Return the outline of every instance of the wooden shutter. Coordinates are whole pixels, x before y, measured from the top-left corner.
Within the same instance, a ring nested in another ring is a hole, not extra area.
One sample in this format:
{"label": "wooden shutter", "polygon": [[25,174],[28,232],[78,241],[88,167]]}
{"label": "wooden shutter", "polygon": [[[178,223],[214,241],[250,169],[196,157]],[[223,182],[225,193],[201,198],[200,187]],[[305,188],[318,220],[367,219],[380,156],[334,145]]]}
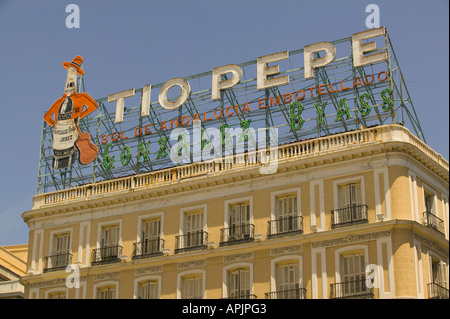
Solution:
{"label": "wooden shutter", "polygon": [[229,272],[228,289],[228,293],[229,297],[243,297],[248,298],[250,295],[250,269],[240,269]]}
{"label": "wooden shutter", "polygon": [[183,284],[182,299],[200,299],[203,297],[202,290],[202,277],[200,276],[196,276],[194,277],[184,278],[183,280]]}
{"label": "wooden shutter", "polygon": [[277,291],[283,291],[297,289],[299,288],[299,283],[298,264],[294,263],[292,264],[286,264],[277,266],[276,281],[276,286]]}

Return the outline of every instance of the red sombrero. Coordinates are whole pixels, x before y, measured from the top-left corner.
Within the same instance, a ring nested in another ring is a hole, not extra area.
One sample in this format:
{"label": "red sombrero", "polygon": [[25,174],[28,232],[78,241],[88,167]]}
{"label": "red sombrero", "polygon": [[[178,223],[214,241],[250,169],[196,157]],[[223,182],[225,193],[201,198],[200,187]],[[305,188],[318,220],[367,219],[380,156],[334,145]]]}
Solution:
{"label": "red sombrero", "polygon": [[80,56],[76,56],[73,60],[72,62],[63,62],[62,65],[67,69],[72,66],[73,67],[76,69],[78,74],[80,75],[84,75],[84,71],[82,70],[81,65],[83,61],[83,58]]}

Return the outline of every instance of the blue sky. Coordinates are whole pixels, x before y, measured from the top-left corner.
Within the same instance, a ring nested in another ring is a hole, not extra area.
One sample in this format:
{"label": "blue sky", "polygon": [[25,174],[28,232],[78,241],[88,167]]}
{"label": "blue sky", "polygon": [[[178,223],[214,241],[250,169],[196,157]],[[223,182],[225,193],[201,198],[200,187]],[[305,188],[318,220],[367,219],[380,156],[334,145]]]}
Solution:
{"label": "blue sky", "polygon": [[[449,0],[413,1],[360,1],[240,0],[222,1],[210,0],[120,1],[0,0],[0,245],[27,243],[29,230],[20,215],[31,208],[32,198],[36,193],[41,129],[43,114],[62,93],[67,71],[60,65],[64,61],[71,61],[76,54],[84,58],[86,91],[96,99],[121,91],[164,82],[175,77],[184,77],[212,70],[214,67],[253,60],[260,56],[287,50],[299,49],[309,44],[340,39],[365,30],[366,6],[371,3],[379,5],[381,25],[387,28],[428,144],[447,159],[449,158],[449,15]],[[67,16],[66,5],[76,3],[80,10],[80,28],[67,29],[65,22]],[[116,105],[109,103],[108,108],[114,111]]]}

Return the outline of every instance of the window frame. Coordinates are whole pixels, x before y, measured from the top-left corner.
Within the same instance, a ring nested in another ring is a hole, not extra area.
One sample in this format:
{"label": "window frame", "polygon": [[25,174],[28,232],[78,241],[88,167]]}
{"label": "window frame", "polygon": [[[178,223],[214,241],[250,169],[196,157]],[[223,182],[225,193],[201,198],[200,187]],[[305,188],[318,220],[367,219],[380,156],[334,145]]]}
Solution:
{"label": "window frame", "polygon": [[253,281],[253,263],[241,262],[243,263],[234,263],[223,267],[222,286],[222,297],[225,298],[229,298],[231,297],[229,291],[229,280],[230,272],[231,272],[242,269],[248,269],[249,271],[249,297],[254,294]]}
{"label": "window frame", "polygon": [[270,292],[277,292],[278,280],[277,276],[277,272],[279,265],[292,264],[297,264],[298,266],[297,275],[298,273],[298,288],[303,289],[303,255],[285,255],[287,256],[282,256],[271,260],[271,273]]}
{"label": "window frame", "polygon": [[206,270],[202,269],[191,269],[193,270],[189,270],[181,272],[177,274],[177,299],[182,299],[183,291],[183,280],[187,277],[201,277],[202,279],[202,297],[199,299],[206,299]]}
{"label": "window frame", "polygon": [[143,283],[152,281],[157,282],[158,287],[157,292],[157,298],[154,299],[161,299],[161,275],[150,275],[146,276],[143,276],[135,279],[134,282],[134,293],[133,298],[137,300],[140,296],[140,285]]}

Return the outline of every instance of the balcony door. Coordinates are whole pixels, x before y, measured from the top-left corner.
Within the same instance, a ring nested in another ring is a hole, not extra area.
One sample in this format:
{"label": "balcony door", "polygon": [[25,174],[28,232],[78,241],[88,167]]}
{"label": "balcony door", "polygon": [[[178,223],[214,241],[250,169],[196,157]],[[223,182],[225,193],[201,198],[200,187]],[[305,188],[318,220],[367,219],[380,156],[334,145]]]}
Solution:
{"label": "balcony door", "polygon": [[195,213],[190,213],[185,215],[184,224],[184,243],[183,248],[198,246],[204,244],[203,239],[203,212],[199,212]]}
{"label": "balcony door", "polygon": [[154,219],[152,220],[144,221],[142,235],[143,233],[142,242],[142,254],[145,254],[160,251],[160,247],[161,225],[161,219]]}
{"label": "balcony door", "polygon": [[366,212],[361,208],[362,203],[361,194],[361,184],[352,183],[350,184],[339,186],[339,210],[338,208],[339,213],[335,215],[335,224],[340,224],[350,222],[356,220],[360,220],[365,218],[365,216],[361,216]]}
{"label": "balcony door", "polygon": [[103,230],[101,242],[101,255],[102,259],[105,259],[118,257],[119,230],[119,226],[115,226],[111,227],[103,228]]}
{"label": "balcony door", "polygon": [[250,298],[250,269],[238,269],[229,272],[228,289],[228,298]]}
{"label": "balcony door", "polygon": [[70,251],[69,247],[70,243],[70,234],[63,234],[55,236],[55,238],[54,245],[51,260],[51,268],[64,266],[68,265],[68,259]]}
{"label": "balcony door", "polygon": [[298,215],[297,195],[289,195],[291,196],[276,197],[276,229],[277,233],[289,232],[290,231],[298,230],[298,219],[296,218]]}
{"label": "balcony door", "polygon": [[291,264],[283,264],[277,266],[276,277],[276,289],[277,293],[276,295],[278,299],[298,299],[299,285],[299,273],[298,269],[299,265],[295,263]]}
{"label": "balcony door", "polygon": [[364,254],[352,254],[354,255],[342,256],[342,263],[341,267],[342,271],[341,276],[341,285],[339,293],[344,296],[351,296],[360,294],[366,292],[365,275],[365,267]]}
{"label": "balcony door", "polygon": [[250,235],[250,204],[246,203],[233,204],[235,205],[230,206],[229,217],[229,234],[230,240],[235,239],[241,239],[245,237]]}

